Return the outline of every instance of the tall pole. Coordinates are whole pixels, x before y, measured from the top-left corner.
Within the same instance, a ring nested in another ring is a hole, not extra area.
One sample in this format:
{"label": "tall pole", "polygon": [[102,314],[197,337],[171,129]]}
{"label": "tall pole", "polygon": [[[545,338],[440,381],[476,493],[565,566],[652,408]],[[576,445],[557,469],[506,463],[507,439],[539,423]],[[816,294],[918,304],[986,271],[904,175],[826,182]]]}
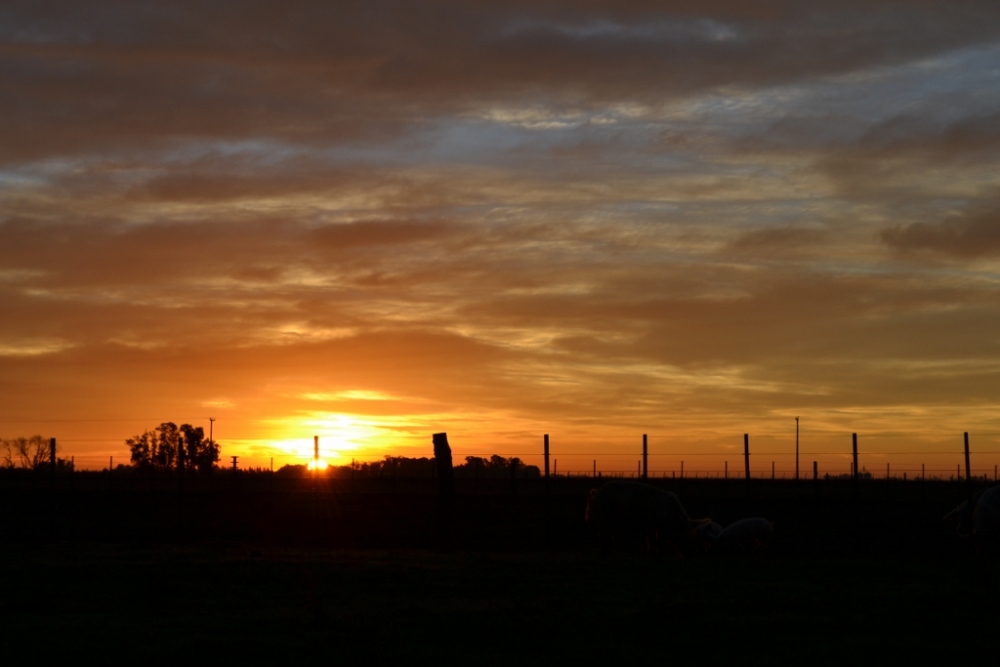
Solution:
{"label": "tall pole", "polygon": [[209,418],[210,424],[210,436],[209,440],[210,444],[214,444],[214,424],[215,418]]}
{"label": "tall pole", "polygon": [[314,448],[313,471],[313,476],[314,480],[318,475],[319,465],[319,439],[318,435],[314,435]]}
{"label": "tall pole", "polygon": [[750,479],[750,464],[749,441],[749,436],[745,432],[744,437],[744,448],[745,470],[745,476],[747,481],[751,480]]}
{"label": "tall pole", "polygon": [[967,483],[971,485],[972,481],[971,475],[969,441],[969,436],[968,432],[964,432],[964,452]]}
{"label": "tall pole", "polygon": [[645,481],[648,477],[648,445],[647,434],[643,434],[643,443],[642,466],[642,477]]}
{"label": "tall pole", "polygon": [[796,444],[795,467],[795,479],[798,480],[799,478],[799,417],[795,417],[796,429]]}

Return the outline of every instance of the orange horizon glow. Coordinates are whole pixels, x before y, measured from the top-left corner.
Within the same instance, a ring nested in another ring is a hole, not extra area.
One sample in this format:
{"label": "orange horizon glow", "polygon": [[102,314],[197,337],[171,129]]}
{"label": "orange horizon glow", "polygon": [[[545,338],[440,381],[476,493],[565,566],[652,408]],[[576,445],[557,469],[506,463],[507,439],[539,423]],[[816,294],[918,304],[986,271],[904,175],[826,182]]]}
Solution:
{"label": "orange horizon glow", "polygon": [[[285,465],[305,465],[311,470],[381,460],[388,456],[432,458],[431,434],[438,431],[430,422],[413,415],[380,420],[370,416],[340,413],[245,421],[216,418],[214,436],[223,449],[221,465],[228,466],[230,456],[238,456],[240,467],[280,468]],[[862,471],[873,475],[947,477],[964,475],[962,430],[949,433],[928,430],[920,432],[882,431],[859,431],[859,458]],[[673,433],[650,429],[647,433],[650,475],[654,477],[743,477],[743,436],[737,427],[725,433],[720,426],[716,431]],[[624,426],[582,426],[549,428],[552,470],[557,474],[589,475],[596,468],[604,474],[637,472],[641,459],[642,431]],[[545,424],[505,422],[506,430],[495,429],[488,437],[475,432],[483,425],[478,421],[462,422],[454,418],[447,427],[455,465],[463,464],[465,456],[516,456],[527,464],[542,467],[542,434],[546,432]],[[851,432],[828,423],[822,429],[800,420],[799,476],[810,478],[815,460],[820,474],[841,475],[851,471]],[[761,424],[768,430],[750,431],[751,472],[754,477],[770,477],[773,466],[776,478],[793,478],[795,466],[795,422]],[[102,446],[87,438],[60,437],[60,457],[74,456],[78,469],[103,469],[113,455],[115,463],[128,463],[124,439]],[[973,474],[992,478],[1000,458],[1000,429],[970,432]],[[313,455],[313,436],[319,437],[320,459],[318,468]],[[302,433],[299,437],[268,438],[266,433]],[[59,430],[72,432],[80,426],[62,421]],[[259,430],[261,437],[238,437]],[[237,430],[236,438],[224,435]]]}

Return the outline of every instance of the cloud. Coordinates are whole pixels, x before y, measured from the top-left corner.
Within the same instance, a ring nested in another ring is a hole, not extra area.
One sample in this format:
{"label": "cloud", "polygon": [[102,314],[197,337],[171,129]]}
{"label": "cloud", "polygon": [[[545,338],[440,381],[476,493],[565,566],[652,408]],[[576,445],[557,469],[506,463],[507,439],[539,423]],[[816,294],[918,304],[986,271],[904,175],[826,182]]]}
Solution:
{"label": "cloud", "polygon": [[87,7],[58,3],[8,3],[0,82],[0,108],[6,121],[0,131],[0,160],[13,161],[147,147],[163,147],[201,138],[236,140],[250,136],[319,146],[397,136],[434,115],[450,115],[520,99],[542,98],[557,105],[588,105],[635,100],[654,102],[725,86],[758,87],[847,73],[879,65],[903,62],[997,39],[997,7],[993,2],[942,3],[761,3],[751,11],[730,2],[656,4],[622,3],[422,3],[419,7],[399,2],[287,3],[281,7],[173,4],[158,6],[88,3]]}
{"label": "cloud", "polygon": [[111,410],[128,414],[214,410],[244,419],[288,420],[322,410],[378,417],[426,445],[422,429],[461,427],[468,436],[526,438],[547,423],[563,424],[580,437],[657,426],[666,431],[784,416],[805,407],[833,422],[864,407],[908,415],[995,403],[997,298],[995,285],[968,261],[995,258],[999,15],[996,2],[603,2],[468,2],[222,3],[6,3],[0,23],[0,352],[0,380],[10,413],[86,415]]}
{"label": "cloud", "polygon": [[951,216],[937,223],[918,222],[886,229],[880,232],[880,239],[890,247],[903,253],[925,253],[961,259],[974,259],[1000,256],[1000,207],[995,206],[984,210],[975,210]]}

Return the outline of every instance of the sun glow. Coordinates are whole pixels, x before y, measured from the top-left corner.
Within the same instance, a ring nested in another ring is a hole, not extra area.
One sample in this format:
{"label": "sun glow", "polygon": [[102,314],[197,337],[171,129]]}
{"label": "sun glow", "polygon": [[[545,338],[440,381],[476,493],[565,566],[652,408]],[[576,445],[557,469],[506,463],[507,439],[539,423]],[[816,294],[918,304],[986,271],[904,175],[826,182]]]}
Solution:
{"label": "sun glow", "polygon": [[325,470],[329,464],[325,460],[321,459],[311,459],[306,466],[310,470]]}
{"label": "sun glow", "polygon": [[267,430],[279,437],[268,440],[268,447],[282,453],[276,455],[290,463],[292,459],[298,459],[297,463],[307,463],[312,470],[315,465],[314,437],[318,437],[321,462],[319,469],[335,465],[343,465],[355,458],[380,458],[397,446],[401,437],[397,422],[399,418],[371,417],[342,413],[313,412],[308,414],[276,419]]}

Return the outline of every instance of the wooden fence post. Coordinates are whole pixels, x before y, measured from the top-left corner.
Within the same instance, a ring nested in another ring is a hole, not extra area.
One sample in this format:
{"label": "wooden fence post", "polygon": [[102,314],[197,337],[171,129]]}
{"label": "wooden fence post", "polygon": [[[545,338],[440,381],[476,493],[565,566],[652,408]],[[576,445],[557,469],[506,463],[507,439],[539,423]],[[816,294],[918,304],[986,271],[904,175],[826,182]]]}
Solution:
{"label": "wooden fence post", "polygon": [[516,480],[517,458],[511,460],[510,471],[511,494],[512,496],[516,495]]}
{"label": "wooden fence post", "polygon": [[971,488],[972,482],[970,462],[969,437],[968,432],[964,432],[964,454],[966,473],[966,479],[967,483]]}
{"label": "wooden fence post", "polygon": [[728,480],[728,461],[724,461],[724,479]]}
{"label": "wooden fence post", "polygon": [[643,443],[642,466],[642,477],[645,481],[648,477],[648,447],[647,434],[643,434]]}
{"label": "wooden fence post", "polygon": [[434,449],[434,453],[439,480],[439,493],[442,498],[449,501],[454,497],[454,475],[452,459],[452,453],[448,442],[446,433],[435,433],[432,438]]}
{"label": "wooden fence post", "polygon": [[858,458],[857,437],[857,433],[852,433],[852,443],[853,465],[853,481],[856,487],[859,477]]}
{"label": "wooden fence post", "polygon": [[748,483],[751,477],[750,468],[749,438],[748,433],[744,433],[744,448],[745,470],[745,477]]}
{"label": "wooden fence post", "polygon": [[56,463],[57,462],[56,453],[57,446],[56,442],[56,438],[50,438],[49,444],[50,472],[50,488],[54,488],[55,481]]}
{"label": "wooden fence post", "polygon": [[549,481],[550,473],[549,466],[550,450],[549,435],[545,433],[543,437],[544,461],[544,491],[547,496],[549,493]]}
{"label": "wooden fence post", "polygon": [[177,459],[176,463],[177,471],[177,483],[178,497],[182,493],[183,485],[183,475],[185,458],[184,455],[184,437],[179,435],[178,442]]}

